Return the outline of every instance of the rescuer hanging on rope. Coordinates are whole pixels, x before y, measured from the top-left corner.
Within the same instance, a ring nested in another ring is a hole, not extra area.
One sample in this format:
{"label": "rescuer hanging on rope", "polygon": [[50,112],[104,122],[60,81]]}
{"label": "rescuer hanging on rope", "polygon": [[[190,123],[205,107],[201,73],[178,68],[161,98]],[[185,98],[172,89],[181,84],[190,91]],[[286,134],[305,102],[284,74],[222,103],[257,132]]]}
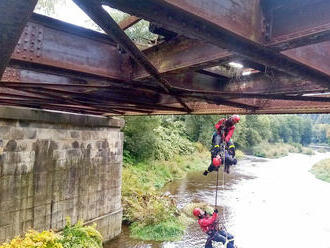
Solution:
{"label": "rescuer hanging on rope", "polygon": [[[235,124],[240,121],[240,117],[237,115],[233,115],[227,119],[223,118],[219,122],[215,124],[216,131],[212,138],[211,159],[211,163],[208,169],[202,174],[206,175],[210,172],[218,169],[221,164],[225,164],[224,171],[228,173],[230,172],[230,166],[237,163],[237,160],[233,157],[235,157],[235,147],[231,140],[230,140],[234,132],[235,128]],[[222,147],[225,143],[226,147]]]}
{"label": "rescuer hanging on rope", "polygon": [[209,214],[202,210],[196,207],[193,211],[193,215],[197,217],[198,217],[198,222],[203,232],[205,232],[208,236],[208,238],[205,245],[205,248],[213,248],[212,243],[213,241],[218,242],[222,242],[220,243],[224,244],[225,248],[234,248],[234,237],[230,234],[223,228],[219,228],[218,215],[218,211],[219,210],[215,209],[212,215]]}

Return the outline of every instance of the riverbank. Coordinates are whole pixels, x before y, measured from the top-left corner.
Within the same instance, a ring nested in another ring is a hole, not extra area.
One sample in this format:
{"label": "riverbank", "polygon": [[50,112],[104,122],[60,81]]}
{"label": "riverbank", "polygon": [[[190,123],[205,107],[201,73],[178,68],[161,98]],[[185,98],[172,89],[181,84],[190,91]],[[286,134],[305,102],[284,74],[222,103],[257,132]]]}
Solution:
{"label": "riverbank", "polygon": [[319,179],[330,183],[330,159],[325,159],[315,164],[310,171],[315,177]]}
{"label": "riverbank", "polygon": [[250,153],[255,156],[259,157],[268,158],[278,158],[286,156],[290,153],[301,153],[307,155],[313,155],[314,153],[312,149],[310,148],[304,147],[300,144],[294,143],[291,144],[287,143],[262,143],[260,144],[255,146],[250,149],[249,153]]}
{"label": "riverbank", "polygon": [[[122,197],[123,208],[124,210],[123,217],[124,223],[129,225],[131,233],[131,237],[144,240],[169,241],[180,239],[184,232],[185,226],[179,218],[180,213],[177,208],[174,199],[169,195],[164,195],[161,190],[166,184],[175,180],[183,178],[188,172],[205,170],[208,166],[210,153],[203,145],[197,144],[194,154],[188,155],[178,155],[169,161],[161,161],[157,160],[132,164],[125,162],[123,172]],[[288,144],[278,143],[274,144],[264,143],[252,148],[252,153],[256,156],[268,158],[277,158],[286,156],[290,153],[301,153],[311,155],[313,154],[312,149],[306,148],[299,144]],[[244,152],[237,150],[236,157],[241,160],[244,156]]]}
{"label": "riverbank", "polygon": [[166,184],[174,180],[182,178],[189,172],[194,171],[201,171],[207,168],[210,159],[209,151],[201,145],[197,145],[196,152],[190,155],[177,156],[170,161],[154,161],[142,162],[135,164],[125,164],[123,169],[122,202],[124,211],[123,216],[124,223],[129,224],[132,237],[143,240],[172,241],[178,239],[184,234],[185,226],[178,218],[180,214],[173,199],[168,195],[162,193],[161,188]]}

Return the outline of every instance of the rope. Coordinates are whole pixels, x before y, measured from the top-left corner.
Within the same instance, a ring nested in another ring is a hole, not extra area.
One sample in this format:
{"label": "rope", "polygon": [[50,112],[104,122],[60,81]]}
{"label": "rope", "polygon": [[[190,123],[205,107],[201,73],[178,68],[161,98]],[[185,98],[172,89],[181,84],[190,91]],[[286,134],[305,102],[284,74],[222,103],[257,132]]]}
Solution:
{"label": "rope", "polygon": [[[225,187],[225,152],[226,142],[223,140],[222,139],[220,155],[223,160],[223,163],[224,169],[222,173],[222,188],[224,191]],[[227,245],[232,241],[234,241],[234,237],[233,239],[228,239],[228,233],[226,228],[224,224],[225,223],[227,223],[226,217],[226,213],[225,206],[223,206],[223,221],[224,223],[221,223],[221,228],[225,231],[226,235],[226,240],[224,244],[223,244],[225,248],[227,248]],[[218,190],[219,182],[219,168],[217,171],[216,183],[215,206],[215,210],[217,207]],[[208,242],[212,242],[212,240],[215,234],[208,238],[207,244]],[[227,120],[227,115],[226,118]],[[218,227],[217,229],[219,229]],[[222,134],[221,135],[222,137]]]}
{"label": "rope", "polygon": [[216,183],[216,187],[215,202],[215,210],[217,206],[217,201],[218,187],[218,183],[219,173],[219,169],[217,169]]}

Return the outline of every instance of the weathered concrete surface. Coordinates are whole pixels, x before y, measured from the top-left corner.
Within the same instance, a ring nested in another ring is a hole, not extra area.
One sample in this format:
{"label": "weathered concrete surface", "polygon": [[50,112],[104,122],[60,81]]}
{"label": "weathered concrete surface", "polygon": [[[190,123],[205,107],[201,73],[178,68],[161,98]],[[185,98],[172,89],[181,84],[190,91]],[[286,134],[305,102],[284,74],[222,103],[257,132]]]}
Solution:
{"label": "weathered concrete surface", "polygon": [[68,215],[75,222],[80,219],[86,222],[95,222],[106,240],[113,238],[120,233],[122,216],[121,201],[121,179],[123,136],[119,129],[125,124],[122,120],[90,116],[86,116],[27,109],[0,107],[0,243],[24,232],[31,228],[39,230],[49,229],[60,230],[65,224],[65,219]]}

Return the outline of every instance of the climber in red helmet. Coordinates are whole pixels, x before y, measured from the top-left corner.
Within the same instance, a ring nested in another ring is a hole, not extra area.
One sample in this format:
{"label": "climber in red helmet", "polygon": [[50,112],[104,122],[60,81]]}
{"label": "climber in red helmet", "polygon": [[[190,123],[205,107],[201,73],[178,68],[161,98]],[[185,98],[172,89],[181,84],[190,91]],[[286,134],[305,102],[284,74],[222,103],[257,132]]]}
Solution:
{"label": "climber in red helmet", "polygon": [[222,143],[224,140],[227,144],[231,138],[234,132],[235,128],[235,124],[237,124],[240,120],[240,116],[238,115],[233,115],[227,119],[224,118],[219,121],[219,122],[215,124],[215,127],[217,131],[217,134],[220,135]]}
{"label": "climber in red helmet", "polygon": [[[212,138],[211,159],[211,163],[207,170],[204,171],[203,175],[207,175],[208,173],[218,169],[221,164],[225,164],[224,171],[229,173],[230,164],[231,165],[238,163],[235,157],[235,147],[231,140],[230,140],[233,134],[235,129],[235,125],[240,121],[240,115],[234,115],[226,119],[224,118],[215,124],[216,132],[215,131]],[[225,141],[226,147],[224,153],[225,157],[221,157],[221,146]]]}
{"label": "climber in red helmet", "polygon": [[234,248],[234,237],[223,229],[219,229],[218,220],[218,211],[216,208],[214,211],[212,215],[211,215],[204,211],[199,208],[195,208],[193,211],[193,215],[197,217],[198,218],[198,222],[203,232],[205,232],[208,236],[208,238],[205,245],[205,248],[212,248],[212,241],[219,242],[220,242],[226,246],[224,247],[230,248]]}

